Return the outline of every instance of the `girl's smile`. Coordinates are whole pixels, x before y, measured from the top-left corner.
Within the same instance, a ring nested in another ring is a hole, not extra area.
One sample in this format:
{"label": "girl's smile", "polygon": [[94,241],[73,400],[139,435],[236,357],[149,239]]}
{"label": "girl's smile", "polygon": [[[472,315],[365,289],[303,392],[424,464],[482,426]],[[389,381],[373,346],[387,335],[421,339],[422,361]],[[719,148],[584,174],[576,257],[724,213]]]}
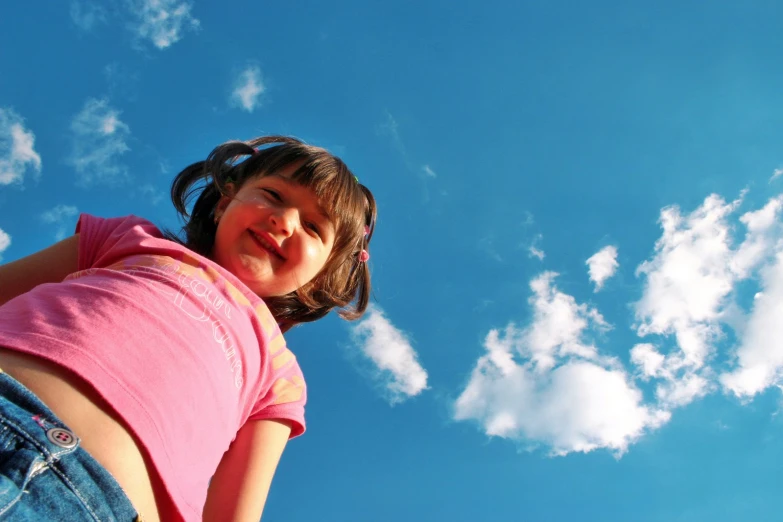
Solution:
{"label": "girl's smile", "polygon": [[231,272],[260,297],[282,296],[294,291],[313,279],[324,266],[331,252],[335,235],[334,225],[321,207],[314,191],[287,178],[289,169],[280,173],[247,180],[233,197],[223,196],[215,211],[218,222],[212,257],[216,262]]}

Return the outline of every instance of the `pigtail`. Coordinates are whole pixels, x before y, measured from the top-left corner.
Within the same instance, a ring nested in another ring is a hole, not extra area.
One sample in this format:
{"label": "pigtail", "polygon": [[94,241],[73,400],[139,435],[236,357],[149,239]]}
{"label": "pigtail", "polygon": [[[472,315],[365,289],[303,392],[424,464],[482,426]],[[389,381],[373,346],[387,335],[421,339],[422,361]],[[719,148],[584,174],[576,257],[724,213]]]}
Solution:
{"label": "pigtail", "polygon": [[[194,163],[183,170],[175,177],[171,189],[171,196],[174,207],[186,223],[183,229],[187,246],[202,255],[209,256],[213,247],[216,228],[214,211],[222,196],[231,194],[233,189],[230,184],[238,186],[244,181],[241,176],[243,169],[237,168],[236,162],[239,158],[253,154],[256,150],[244,142],[232,141],[221,145],[212,150],[206,160]],[[196,198],[190,211],[187,207],[194,197]],[[174,239],[167,233],[170,239]]]}
{"label": "pigtail", "polygon": [[360,318],[365,312],[369,304],[371,293],[371,278],[370,269],[367,261],[361,261],[360,256],[362,251],[369,253],[369,247],[372,237],[377,216],[377,209],[375,200],[371,192],[364,186],[359,184],[366,200],[365,223],[368,232],[363,235],[356,253],[351,257],[351,262],[355,263],[354,268],[346,286],[346,293],[355,299],[353,307],[341,309],[338,313],[341,317],[347,320],[355,320]]}

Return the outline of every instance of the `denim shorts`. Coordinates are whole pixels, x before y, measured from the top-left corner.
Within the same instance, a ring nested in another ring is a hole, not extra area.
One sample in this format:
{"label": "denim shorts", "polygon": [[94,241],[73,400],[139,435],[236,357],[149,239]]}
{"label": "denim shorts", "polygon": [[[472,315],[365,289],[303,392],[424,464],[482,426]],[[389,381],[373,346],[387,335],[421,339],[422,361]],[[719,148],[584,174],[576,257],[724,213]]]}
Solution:
{"label": "denim shorts", "polygon": [[142,520],[116,480],[79,445],[79,440],[51,411],[38,397],[20,383],[0,370],[0,521],[102,521],[132,522]]}

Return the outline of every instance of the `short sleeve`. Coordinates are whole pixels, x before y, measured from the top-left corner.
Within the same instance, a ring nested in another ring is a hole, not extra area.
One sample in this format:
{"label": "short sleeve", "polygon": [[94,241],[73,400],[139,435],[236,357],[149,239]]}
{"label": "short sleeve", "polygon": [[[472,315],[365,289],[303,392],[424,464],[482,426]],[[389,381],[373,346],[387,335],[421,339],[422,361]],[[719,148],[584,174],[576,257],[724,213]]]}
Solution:
{"label": "short sleeve", "polygon": [[290,439],[305,433],[305,421],[304,414],[307,395],[306,384],[301,370],[294,355],[286,348],[281,355],[288,360],[274,373],[272,385],[267,392],[256,404],[248,420],[287,420],[293,423]]}
{"label": "short sleeve", "polygon": [[122,242],[129,232],[133,231],[136,227],[140,227],[140,232],[150,235],[159,235],[157,228],[148,221],[135,216],[129,216],[114,218],[101,218],[87,214],[81,214],[75,232],[80,235],[79,240],[78,269],[83,270],[101,266],[101,262],[116,246]]}

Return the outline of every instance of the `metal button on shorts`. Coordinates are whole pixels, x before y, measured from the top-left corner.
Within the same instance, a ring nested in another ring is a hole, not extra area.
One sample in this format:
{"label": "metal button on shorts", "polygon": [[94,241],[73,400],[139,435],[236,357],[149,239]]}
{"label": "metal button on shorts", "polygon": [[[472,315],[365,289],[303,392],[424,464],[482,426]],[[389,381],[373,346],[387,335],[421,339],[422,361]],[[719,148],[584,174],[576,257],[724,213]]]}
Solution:
{"label": "metal button on shorts", "polygon": [[53,428],[46,431],[47,438],[54,444],[60,447],[68,449],[75,447],[77,445],[78,441],[77,437],[70,431],[62,428]]}

